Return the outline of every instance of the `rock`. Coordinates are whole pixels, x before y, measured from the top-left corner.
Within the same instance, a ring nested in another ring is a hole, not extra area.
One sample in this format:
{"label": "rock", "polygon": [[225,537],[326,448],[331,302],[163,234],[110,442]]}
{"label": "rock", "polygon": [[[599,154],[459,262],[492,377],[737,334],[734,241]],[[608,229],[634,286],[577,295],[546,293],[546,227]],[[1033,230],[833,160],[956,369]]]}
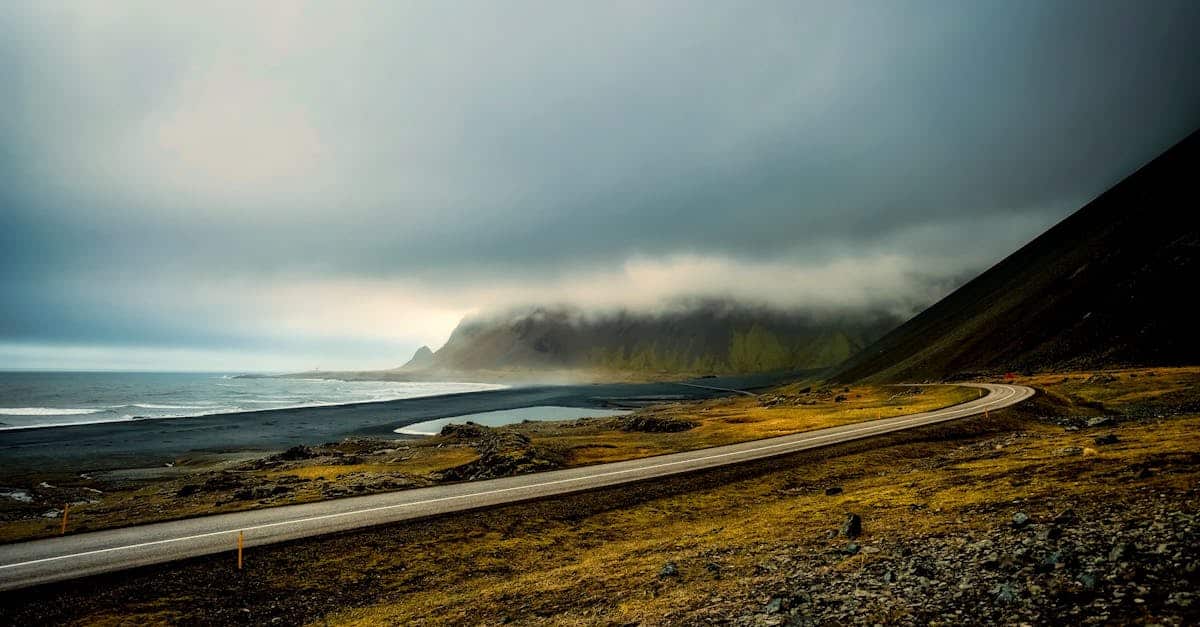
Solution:
{"label": "rock", "polygon": [[1048,571],[1052,571],[1065,565],[1065,557],[1059,550],[1046,554],[1041,563],[1041,570],[1048,572]]}
{"label": "rock", "polygon": [[1070,508],[1067,508],[1054,517],[1053,522],[1058,525],[1063,525],[1068,524],[1074,521],[1076,517],[1074,510]]}
{"label": "rock", "polygon": [[788,603],[786,598],[781,596],[773,596],[764,607],[764,613],[769,614],[776,614],[788,610]]}
{"label": "rock", "polygon": [[998,602],[1007,604],[1015,602],[1017,598],[1016,593],[1012,586],[1008,584],[998,584],[992,591],[995,597]]}
{"label": "rock", "polygon": [[836,396],[835,395],[834,402],[836,403],[846,402],[847,398],[845,395],[840,394]]}
{"label": "rock", "polygon": [[1069,447],[1065,447],[1058,449],[1057,453],[1061,456],[1067,457],[1080,456],[1084,454],[1084,450],[1082,447],[1073,446]]}
{"label": "rock", "polygon": [[660,433],[672,433],[686,431],[699,425],[695,422],[655,416],[633,415],[624,419],[622,423],[622,430],[629,432]]}
{"label": "rock", "polygon": [[713,562],[706,562],[705,567],[706,571],[710,573],[715,579],[720,579],[721,575],[721,569],[720,565]]}
{"label": "rock", "polygon": [[1016,512],[1012,518],[1012,526],[1015,528],[1022,528],[1028,525],[1030,521],[1030,517],[1024,512]]}
{"label": "rock", "polygon": [[840,535],[850,538],[855,538],[862,534],[862,521],[860,516],[853,513],[849,513],[845,521],[841,526],[839,531]]}
{"label": "rock", "polygon": [[294,447],[290,448],[276,456],[279,460],[292,461],[301,460],[314,458],[319,456],[319,453],[310,447],[302,445],[299,445]]}
{"label": "rock", "polygon": [[489,433],[492,429],[469,421],[461,424],[446,424],[439,433],[441,437],[463,440],[477,439],[483,437]]}
{"label": "rock", "polygon": [[1093,428],[1111,425],[1113,422],[1111,418],[1104,416],[1099,417],[1095,417],[1087,420],[1086,427]]}
{"label": "rock", "polygon": [[851,542],[844,547],[841,552],[848,555],[854,555],[858,554],[861,550],[861,546],[859,544]]}
{"label": "rock", "polygon": [[201,491],[201,486],[197,484],[185,484],[178,489],[176,493],[176,497],[188,497]]}
{"label": "rock", "polygon": [[1085,380],[1085,384],[1098,384],[1102,385],[1118,381],[1117,377],[1104,373],[1096,373]]}
{"label": "rock", "polygon": [[668,562],[659,570],[658,576],[660,579],[669,578],[680,578],[680,573],[678,567],[674,562]]}
{"label": "rock", "polygon": [[1108,561],[1114,563],[1127,560],[1132,556],[1133,550],[1131,546],[1127,543],[1122,542],[1114,545],[1108,555]]}
{"label": "rock", "polygon": [[1058,539],[1061,535],[1061,529],[1055,525],[1049,525],[1038,529],[1036,533],[1036,539],[1044,541]]}
{"label": "rock", "polygon": [[1117,443],[1120,439],[1114,434],[1111,433],[1099,436],[1094,438],[1095,445],[1108,445]]}
{"label": "rock", "polygon": [[239,478],[234,475],[227,473],[220,473],[206,479],[200,488],[207,492],[220,491],[237,488],[241,486],[241,482]]}
{"label": "rock", "polygon": [[824,492],[826,496],[831,496],[841,494],[843,493],[843,488],[840,486],[834,486],[826,488]]}

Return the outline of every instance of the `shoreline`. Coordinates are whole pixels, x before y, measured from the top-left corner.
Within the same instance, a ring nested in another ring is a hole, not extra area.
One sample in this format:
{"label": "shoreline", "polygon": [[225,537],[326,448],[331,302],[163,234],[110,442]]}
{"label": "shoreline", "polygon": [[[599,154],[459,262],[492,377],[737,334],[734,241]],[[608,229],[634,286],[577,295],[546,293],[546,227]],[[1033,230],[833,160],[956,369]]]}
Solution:
{"label": "shoreline", "polygon": [[[12,425],[0,423],[0,432],[24,430],[51,429],[103,424],[122,424],[142,422],[187,419],[211,416],[253,414],[262,412],[339,407],[377,403],[389,403],[405,400],[494,391],[513,388],[518,386],[497,383],[493,384],[471,383],[475,385],[492,385],[491,389],[472,390],[460,392],[446,392],[421,396],[403,397],[387,399],[377,399],[358,401],[302,404],[258,409],[239,409],[232,411],[217,411],[205,413],[159,416],[132,416],[128,418],[83,421],[54,424]],[[104,410],[98,409],[91,413],[103,413]],[[462,383],[454,381],[448,381],[444,383]],[[51,414],[55,415],[70,415],[68,414]]]}
{"label": "shoreline", "polygon": [[[413,423],[465,414],[546,405],[595,408],[618,407],[621,400],[638,397],[662,397],[666,402],[727,396],[729,392],[683,386],[676,382],[654,382],[524,386],[385,401],[370,401],[340,405],[274,409],[162,419],[121,421],[43,428],[0,431],[0,458],[7,475],[92,472],[167,465],[187,456],[253,451],[272,452],[299,445],[313,445],[355,437],[394,439],[402,437],[393,430]],[[706,379],[705,383],[736,389],[767,387],[790,379],[794,375],[789,373]]]}

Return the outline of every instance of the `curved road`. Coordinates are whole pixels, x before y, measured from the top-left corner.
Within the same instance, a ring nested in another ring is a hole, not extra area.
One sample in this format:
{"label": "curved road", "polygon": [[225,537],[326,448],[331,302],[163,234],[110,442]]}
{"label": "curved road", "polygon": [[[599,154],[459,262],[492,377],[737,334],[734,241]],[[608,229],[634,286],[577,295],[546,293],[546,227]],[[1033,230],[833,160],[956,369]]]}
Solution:
{"label": "curved road", "polygon": [[962,384],[988,391],[981,399],[934,411],[846,425],[767,439],[626,461],[517,476],[217,515],[86,533],[0,546],[0,591],[226,551],[234,551],[239,531],[244,533],[245,546],[252,547],[393,522],[420,518],[616,485],[766,458],[953,420],[1015,405],[1035,394],[1029,387],[997,384]]}

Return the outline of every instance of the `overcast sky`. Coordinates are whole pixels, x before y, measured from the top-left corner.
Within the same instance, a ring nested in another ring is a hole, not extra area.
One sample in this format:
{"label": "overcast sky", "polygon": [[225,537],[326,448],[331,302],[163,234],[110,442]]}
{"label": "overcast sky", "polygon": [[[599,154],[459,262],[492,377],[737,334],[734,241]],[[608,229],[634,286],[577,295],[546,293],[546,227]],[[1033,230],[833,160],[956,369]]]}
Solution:
{"label": "overcast sky", "polygon": [[1137,2],[719,2],[139,3],[9,2],[0,14],[0,368],[290,369],[391,367],[421,344],[440,345],[464,313],[532,303],[651,307],[679,296],[723,296],[812,309],[875,307],[911,312],[1035,236],[1200,125],[1200,2]]}

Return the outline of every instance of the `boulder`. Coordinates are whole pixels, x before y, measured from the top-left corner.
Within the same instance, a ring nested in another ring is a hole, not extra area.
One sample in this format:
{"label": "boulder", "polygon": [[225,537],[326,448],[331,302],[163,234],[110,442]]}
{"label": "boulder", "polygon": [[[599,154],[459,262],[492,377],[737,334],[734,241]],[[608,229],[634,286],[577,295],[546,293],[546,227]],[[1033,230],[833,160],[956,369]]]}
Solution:
{"label": "boulder", "polygon": [[860,516],[853,513],[849,513],[846,519],[841,526],[839,531],[840,535],[850,538],[855,538],[862,534],[862,521]]}
{"label": "boulder", "polygon": [[441,436],[447,438],[467,440],[482,438],[492,430],[488,427],[471,422],[467,422],[462,424],[448,424],[443,427],[439,434]]}
{"label": "boulder", "polygon": [[277,459],[287,461],[294,461],[299,460],[310,459],[320,456],[317,451],[310,447],[302,445],[299,445],[288,449],[276,456]]}

